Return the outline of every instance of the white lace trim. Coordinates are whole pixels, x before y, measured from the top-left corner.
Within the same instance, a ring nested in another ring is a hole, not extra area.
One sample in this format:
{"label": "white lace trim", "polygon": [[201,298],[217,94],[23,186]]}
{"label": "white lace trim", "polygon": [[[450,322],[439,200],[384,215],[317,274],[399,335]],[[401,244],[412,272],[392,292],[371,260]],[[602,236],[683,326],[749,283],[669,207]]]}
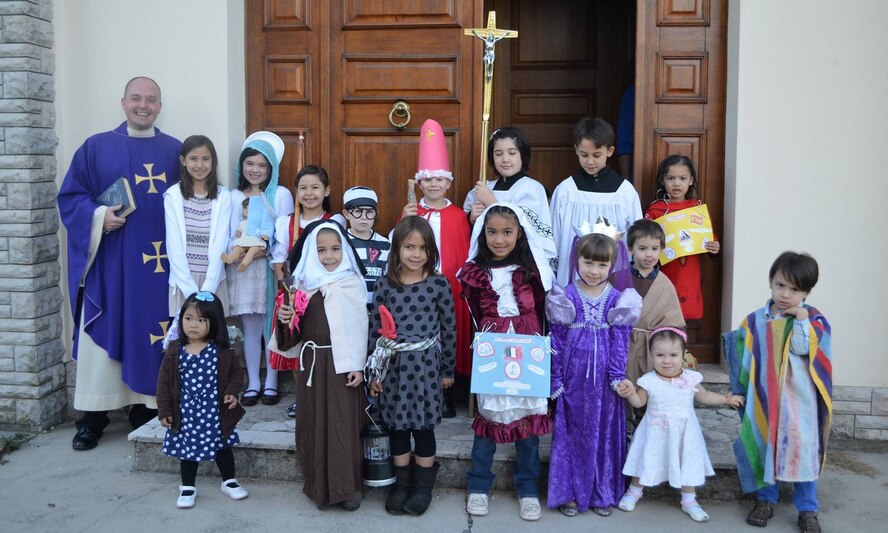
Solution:
{"label": "white lace trim", "polygon": [[425,169],[423,170],[419,170],[415,175],[415,180],[420,180],[429,178],[434,177],[440,177],[453,181],[453,176],[451,171],[442,169],[433,170],[429,169]]}

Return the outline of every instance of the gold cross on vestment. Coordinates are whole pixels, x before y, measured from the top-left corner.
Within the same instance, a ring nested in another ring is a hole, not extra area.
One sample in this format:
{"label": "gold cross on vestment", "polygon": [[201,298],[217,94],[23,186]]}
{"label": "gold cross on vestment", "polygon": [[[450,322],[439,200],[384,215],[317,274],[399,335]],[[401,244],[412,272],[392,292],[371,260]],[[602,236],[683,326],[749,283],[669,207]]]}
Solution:
{"label": "gold cross on vestment", "polygon": [[170,321],[166,321],[157,323],[161,326],[162,333],[160,336],[151,334],[149,334],[149,340],[151,345],[155,344],[156,342],[165,338],[166,337]]}
{"label": "gold cross on vestment", "polygon": [[135,181],[137,185],[142,182],[148,180],[150,185],[147,192],[150,194],[157,194],[158,192],[155,186],[154,181],[155,179],[160,180],[166,183],[165,172],[155,176],[151,173],[154,165],[152,162],[147,164],[143,164],[149,176],[143,176],[135,175]]}
{"label": "gold cross on vestment", "polygon": [[496,42],[504,38],[518,38],[518,31],[512,30],[496,29],[496,12],[491,10],[488,14],[487,28],[477,28],[464,30],[465,35],[478,37],[484,43],[484,53],[482,59],[484,69],[483,82],[482,117],[481,142],[481,160],[478,184],[486,186],[486,173],[487,169],[486,152],[487,135],[491,109],[495,54],[494,50]]}
{"label": "gold cross on vestment", "polygon": [[427,139],[427,143],[431,143],[432,139],[432,138],[435,134],[434,130],[430,128],[426,131],[425,135]]}
{"label": "gold cross on vestment", "polygon": [[152,244],[154,248],[155,254],[153,257],[143,252],[143,264],[145,264],[152,260],[156,260],[156,265],[154,273],[161,273],[166,272],[161,263],[161,258],[168,258],[167,254],[160,254],[160,248],[163,242],[164,241],[153,241]]}

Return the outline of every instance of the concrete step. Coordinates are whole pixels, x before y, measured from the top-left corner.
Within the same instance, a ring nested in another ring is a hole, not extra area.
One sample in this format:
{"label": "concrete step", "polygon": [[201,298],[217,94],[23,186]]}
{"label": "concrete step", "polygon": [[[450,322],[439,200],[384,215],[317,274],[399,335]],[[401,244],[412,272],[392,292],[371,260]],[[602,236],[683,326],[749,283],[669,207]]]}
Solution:
{"label": "concrete step", "polygon": [[[302,481],[302,474],[298,464],[295,446],[295,421],[285,416],[286,407],[293,401],[294,396],[285,396],[277,406],[258,406],[247,408],[247,414],[238,426],[241,444],[235,448],[238,477],[292,481]],[[716,473],[697,493],[703,498],[726,500],[740,497],[734,459],[730,446],[736,437],[739,426],[739,418],[734,410],[709,408],[696,410],[707,441],[708,452]],[[473,433],[466,409],[461,409],[456,418],[446,419],[436,429],[438,459],[442,464],[438,479],[438,486],[464,490],[466,484],[466,472],[470,469]],[[128,435],[134,446],[133,470],[137,471],[179,473],[178,460],[165,456],[160,452],[165,430],[154,420]],[[509,492],[513,490],[512,473],[515,457],[514,446],[499,446],[494,459],[495,480],[493,490]],[[550,452],[551,436],[541,438],[540,453],[542,465],[540,488],[545,493]],[[665,485],[645,492],[653,496],[676,497],[675,490]],[[200,473],[209,474],[215,472],[214,462],[206,462],[201,465]]]}

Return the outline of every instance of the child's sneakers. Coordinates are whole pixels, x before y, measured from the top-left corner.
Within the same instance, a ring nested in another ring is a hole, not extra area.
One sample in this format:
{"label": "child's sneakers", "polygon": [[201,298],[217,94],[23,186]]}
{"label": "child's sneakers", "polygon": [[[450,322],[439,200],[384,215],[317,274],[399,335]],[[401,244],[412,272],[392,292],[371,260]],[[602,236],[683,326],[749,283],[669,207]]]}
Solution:
{"label": "child's sneakers", "polygon": [[179,485],[179,495],[176,504],[177,508],[191,508],[194,506],[196,498],[196,488],[193,486],[183,486]]}
{"label": "child's sneakers", "polygon": [[248,496],[248,492],[243,487],[239,485],[236,479],[233,478],[228,480],[223,481],[220,488],[222,493],[235,500],[240,500],[245,498]]}
{"label": "child's sneakers", "polygon": [[488,495],[483,493],[470,493],[468,497],[466,508],[467,513],[474,516],[486,516],[489,512]]}
{"label": "child's sneakers", "polygon": [[689,515],[691,519],[697,522],[707,522],[710,518],[709,516],[698,503],[695,502],[689,505],[682,504],[681,508],[683,512]]}
{"label": "child's sneakers", "polygon": [[535,521],[540,519],[542,515],[542,511],[539,498],[535,497],[525,497],[519,498],[520,510],[520,517],[525,520],[530,521]]}

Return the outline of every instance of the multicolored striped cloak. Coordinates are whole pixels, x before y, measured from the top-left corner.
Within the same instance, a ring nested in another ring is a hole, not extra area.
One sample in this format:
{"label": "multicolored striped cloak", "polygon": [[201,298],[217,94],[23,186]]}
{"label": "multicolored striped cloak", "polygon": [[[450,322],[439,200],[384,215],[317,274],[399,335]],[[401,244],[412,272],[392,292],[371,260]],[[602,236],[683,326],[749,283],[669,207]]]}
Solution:
{"label": "multicolored striped cloak", "polygon": [[[742,408],[740,435],[733,445],[741,485],[744,492],[751,492],[775,483],[775,473],[778,469],[777,441],[780,410],[790,353],[790,343],[794,322],[792,318],[767,319],[765,307],[747,316],[738,329],[723,335],[726,358],[729,364],[732,393],[746,395],[746,405]],[[824,465],[826,445],[831,423],[832,401],[831,328],[825,317],[816,308],[805,306],[810,315],[809,354],[808,369],[816,391],[820,469]]]}

